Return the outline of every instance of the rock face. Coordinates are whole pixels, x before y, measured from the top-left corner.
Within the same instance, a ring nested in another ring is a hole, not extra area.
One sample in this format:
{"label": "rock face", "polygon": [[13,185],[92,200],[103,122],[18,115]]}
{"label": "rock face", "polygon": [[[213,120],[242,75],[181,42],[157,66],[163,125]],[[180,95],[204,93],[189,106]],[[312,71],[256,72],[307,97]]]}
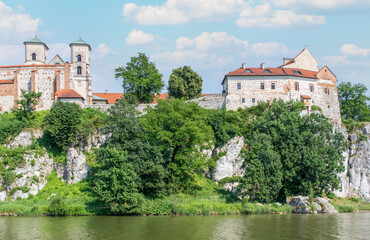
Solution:
{"label": "rock face", "polygon": [[[335,209],[326,198],[315,198],[314,197],[312,205],[309,201],[309,197],[299,196],[294,196],[296,197],[287,198],[286,203],[292,207],[292,212],[295,213],[311,214],[314,213],[338,213]],[[312,209],[313,204],[315,206],[316,210]]]}
{"label": "rock face", "polygon": [[33,140],[33,138],[36,139],[41,138],[43,134],[43,131],[39,129],[36,129],[32,131],[23,131],[12,140],[7,146],[9,148],[15,148],[19,146],[24,147],[26,147],[32,144]]}
{"label": "rock face", "polygon": [[[350,147],[349,148],[348,152],[344,154],[346,158],[345,165],[345,171],[339,175],[341,182],[341,187],[338,191],[334,191],[336,195],[341,197],[352,196],[358,197],[366,201],[370,201],[370,130],[370,124],[366,124],[362,130],[362,139],[360,133],[356,134],[350,134],[348,137]],[[363,136],[368,137],[364,140]]]}
{"label": "rock face", "polygon": [[240,155],[241,150],[244,144],[244,138],[236,136],[228,141],[228,143],[221,147],[216,149],[216,154],[225,152],[225,156],[223,156],[217,161],[217,165],[212,175],[212,176],[217,183],[222,179],[226,177],[240,176],[244,176],[244,173],[241,168],[243,161]]}
{"label": "rock face", "polygon": [[69,148],[67,154],[66,164],[56,164],[56,169],[58,177],[63,177],[62,181],[63,179],[68,184],[80,182],[81,180],[86,178],[90,169],[86,163],[86,156],[82,153],[73,148]]}
{"label": "rock face", "polygon": [[[17,168],[12,172],[16,175],[16,179],[8,190],[16,188],[20,189],[23,188],[23,190],[18,190],[12,195],[13,201],[19,197],[23,198],[27,198],[31,194],[35,195],[45,186],[47,182],[46,178],[50,175],[53,169],[53,159],[49,157],[47,153],[41,156],[36,156],[35,153],[29,153],[24,155],[25,162],[23,166]],[[29,191],[24,191],[26,188]]]}

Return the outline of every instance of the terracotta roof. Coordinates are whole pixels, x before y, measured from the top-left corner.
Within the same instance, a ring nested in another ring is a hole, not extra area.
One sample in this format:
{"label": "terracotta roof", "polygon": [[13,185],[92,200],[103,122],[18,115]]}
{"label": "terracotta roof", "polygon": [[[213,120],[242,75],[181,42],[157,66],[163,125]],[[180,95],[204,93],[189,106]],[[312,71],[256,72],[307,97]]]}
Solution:
{"label": "terracotta roof", "polygon": [[124,94],[122,93],[94,93],[92,94],[98,97],[103,98],[108,100],[108,104],[113,104],[124,96]]}
{"label": "terracotta roof", "polygon": [[14,80],[0,80],[0,84],[13,84],[14,82]]}
{"label": "terracotta roof", "polygon": [[311,99],[311,97],[307,95],[302,95],[300,96],[304,99]]}
{"label": "terracotta roof", "polygon": [[59,91],[58,91],[54,94],[59,98],[80,98],[85,99],[82,96],[75,91],[71,89],[64,89]]}
{"label": "terracotta roof", "polygon": [[244,68],[239,68],[225,75],[228,76],[294,76],[312,78],[317,78],[316,76],[317,72],[299,69],[291,68],[288,69],[286,68],[277,67],[279,68],[248,68],[242,69]]}

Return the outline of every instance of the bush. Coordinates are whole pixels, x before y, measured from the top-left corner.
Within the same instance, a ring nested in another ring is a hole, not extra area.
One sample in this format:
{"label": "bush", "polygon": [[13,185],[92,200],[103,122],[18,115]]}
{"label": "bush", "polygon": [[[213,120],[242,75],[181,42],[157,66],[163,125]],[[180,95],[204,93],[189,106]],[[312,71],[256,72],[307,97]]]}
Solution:
{"label": "bush", "polygon": [[18,135],[24,127],[25,126],[25,122],[23,122],[15,118],[14,114],[9,114],[5,113],[5,114],[0,115],[0,144],[4,144],[7,143],[8,139],[13,136]]}
{"label": "bush", "polygon": [[65,216],[69,213],[68,212],[67,206],[64,200],[59,196],[53,196],[50,200],[49,206],[48,209],[48,214],[52,216]]}
{"label": "bush", "polygon": [[338,212],[342,213],[355,212],[356,210],[356,208],[352,206],[351,206],[335,205],[335,207],[338,211]]}
{"label": "bush", "polygon": [[318,111],[322,113],[322,111],[321,107],[317,106],[318,105],[314,105],[311,107],[311,111]]}

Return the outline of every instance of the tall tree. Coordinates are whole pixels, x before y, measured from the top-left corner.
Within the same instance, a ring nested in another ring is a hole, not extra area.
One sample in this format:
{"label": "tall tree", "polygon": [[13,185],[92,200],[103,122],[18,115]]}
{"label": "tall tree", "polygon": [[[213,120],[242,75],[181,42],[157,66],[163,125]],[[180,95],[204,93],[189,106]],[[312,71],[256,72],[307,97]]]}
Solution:
{"label": "tall tree", "polygon": [[115,79],[122,79],[123,83],[122,84],[125,94],[131,94],[135,96],[140,103],[147,103],[152,102],[156,94],[159,94],[164,85],[162,78],[162,74],[159,73],[154,63],[149,61],[149,57],[148,57],[143,53],[138,53],[138,57],[131,57],[131,61],[127,63],[125,67],[120,67],[115,70]]}
{"label": "tall tree", "polygon": [[338,87],[338,94],[341,110],[342,117],[346,120],[350,120],[351,119],[357,121],[370,121],[370,106],[367,104],[370,99],[366,94],[367,89],[365,85],[359,83],[353,85],[349,82],[342,82]]}
{"label": "tall tree", "polygon": [[170,74],[168,90],[169,96],[176,98],[183,98],[186,100],[196,98],[201,96],[203,79],[199,75],[188,66],[184,66],[173,70],[171,76]]}

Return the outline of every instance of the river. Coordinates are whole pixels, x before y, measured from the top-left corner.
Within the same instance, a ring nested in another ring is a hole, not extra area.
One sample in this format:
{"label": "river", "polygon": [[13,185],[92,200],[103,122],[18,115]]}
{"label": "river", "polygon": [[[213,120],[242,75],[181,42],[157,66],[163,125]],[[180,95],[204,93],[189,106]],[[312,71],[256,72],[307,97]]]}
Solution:
{"label": "river", "polygon": [[311,215],[243,215],[219,216],[178,216],[174,217],[168,216],[129,217],[109,216],[74,217],[0,217],[0,239],[48,239],[52,240],[63,239],[127,239],[131,240],[140,239],[160,240],[174,239],[178,240],[187,239],[228,239],[232,240],[247,239],[344,239],[370,239],[370,212],[364,213],[323,214]]}

